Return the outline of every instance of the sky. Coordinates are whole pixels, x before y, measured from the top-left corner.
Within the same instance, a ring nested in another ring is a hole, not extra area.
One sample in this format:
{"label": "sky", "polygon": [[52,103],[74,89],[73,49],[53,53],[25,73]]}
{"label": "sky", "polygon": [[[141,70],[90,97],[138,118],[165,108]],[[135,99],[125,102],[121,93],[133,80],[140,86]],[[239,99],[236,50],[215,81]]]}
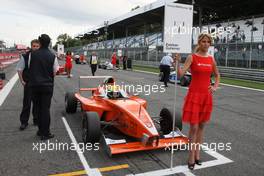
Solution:
{"label": "sky", "polygon": [[56,44],[56,39],[59,34],[66,33],[73,37],[76,34],[87,31],[91,28],[101,24],[106,20],[110,20],[126,13],[138,5],[142,7],[143,6],[153,2],[157,0],[0,0],[0,20],[1,24],[0,31],[0,40],[4,40],[9,48],[15,44],[23,44],[29,46],[32,39],[37,38],[40,34],[45,33],[49,35],[52,39],[52,43]]}

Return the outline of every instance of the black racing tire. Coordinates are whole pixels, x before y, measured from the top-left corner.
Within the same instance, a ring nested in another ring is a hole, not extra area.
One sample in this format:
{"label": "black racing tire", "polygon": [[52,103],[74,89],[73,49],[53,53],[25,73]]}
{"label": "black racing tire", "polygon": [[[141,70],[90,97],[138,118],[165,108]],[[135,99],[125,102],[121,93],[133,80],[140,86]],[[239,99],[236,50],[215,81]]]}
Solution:
{"label": "black racing tire", "polygon": [[75,98],[75,93],[73,92],[67,92],[65,96],[65,108],[67,113],[75,113],[77,111],[77,107],[78,101],[76,97]]}
{"label": "black racing tire", "polygon": [[[173,110],[167,109],[168,108],[163,108],[160,112],[160,129],[164,135],[167,134],[168,134],[172,131],[173,127]],[[182,124],[181,115],[179,112],[176,112],[175,117],[175,125],[181,132],[182,128]]]}
{"label": "black racing tire", "polygon": [[5,80],[6,78],[6,77],[5,73],[0,73],[0,79]]}
{"label": "black racing tire", "polygon": [[82,124],[82,138],[84,143],[95,143],[100,141],[101,136],[101,132],[100,119],[97,113],[98,112],[85,112],[83,113]]}
{"label": "black racing tire", "polygon": [[186,84],[184,85],[189,86],[191,82],[191,76],[185,76],[186,82]]}

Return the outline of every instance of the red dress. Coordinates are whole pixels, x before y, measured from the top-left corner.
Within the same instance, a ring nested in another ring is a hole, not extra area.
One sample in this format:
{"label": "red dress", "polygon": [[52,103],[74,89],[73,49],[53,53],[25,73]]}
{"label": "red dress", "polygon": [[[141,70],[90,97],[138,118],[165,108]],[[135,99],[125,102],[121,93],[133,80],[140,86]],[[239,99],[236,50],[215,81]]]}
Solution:
{"label": "red dress", "polygon": [[117,59],[115,53],[112,57],[112,59],[111,63],[114,65],[116,65],[116,61]]}
{"label": "red dress", "polygon": [[66,56],[66,61],[65,68],[68,69],[72,69],[72,61],[70,60],[72,60],[71,56]]}
{"label": "red dress", "polygon": [[205,57],[196,55],[197,54],[193,54],[192,57],[192,63],[190,67],[192,78],[187,95],[186,95],[184,104],[183,108],[183,112],[182,121],[187,123],[196,124],[209,121],[211,115],[213,103],[212,93],[210,93],[209,88],[210,84],[210,80],[213,68],[213,60],[212,56]]}

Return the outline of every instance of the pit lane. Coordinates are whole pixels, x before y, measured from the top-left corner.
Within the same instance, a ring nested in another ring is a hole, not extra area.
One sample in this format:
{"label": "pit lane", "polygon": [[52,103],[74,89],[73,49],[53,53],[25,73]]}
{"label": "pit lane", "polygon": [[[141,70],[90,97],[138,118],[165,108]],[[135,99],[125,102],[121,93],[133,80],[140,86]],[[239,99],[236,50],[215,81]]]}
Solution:
{"label": "pit lane", "polygon": [[[233,162],[200,169],[192,171],[191,174],[196,175],[264,175],[264,167],[262,163],[264,156],[263,152],[264,140],[263,128],[264,124],[263,96],[263,92],[225,86],[221,86],[221,89],[214,95],[214,110],[211,121],[205,131],[205,141],[209,143],[217,142],[232,143],[232,151],[217,151],[221,156],[225,156]],[[0,141],[0,175],[34,175],[75,174],[80,175],[84,174],[84,167],[76,151],[45,151],[41,153],[32,150],[32,143],[41,142],[36,136],[37,128],[32,125],[32,117],[29,126],[25,131],[19,131],[19,118],[22,102],[22,86],[18,80],[0,108],[1,113],[0,118]],[[97,168],[102,175],[122,175],[137,174],[170,168],[170,152],[164,150],[140,152],[115,156],[110,158],[101,147],[99,151],[85,151],[83,155],[90,168]],[[69,79],[63,76],[56,77],[51,109],[51,131],[55,134],[55,138],[49,141],[72,143],[61,117],[65,118],[77,142],[81,142],[81,122],[80,113],[72,114],[66,114],[64,108],[64,96],[65,92],[74,90],[78,84],[77,76],[82,75],[92,75],[88,65],[74,65],[73,70],[73,78]],[[98,70],[96,75],[112,75],[120,82],[124,82],[128,84],[162,84],[158,80],[156,75],[138,72],[124,71],[121,70],[116,72],[103,70]],[[151,116],[157,116],[162,107],[172,107],[174,98],[174,85],[170,85],[164,94],[154,93],[150,95],[140,95],[148,101],[148,111]],[[174,153],[174,167],[186,165],[188,155],[188,151],[179,151]],[[177,109],[181,110],[182,102],[187,90],[180,87],[178,89]],[[216,159],[211,155],[202,151],[202,159],[206,162],[214,161]],[[6,70],[9,81],[15,74],[14,64]],[[184,125],[183,133],[188,134],[188,125]],[[187,175],[191,173],[177,173],[174,175]],[[105,173],[99,170],[106,169]]]}

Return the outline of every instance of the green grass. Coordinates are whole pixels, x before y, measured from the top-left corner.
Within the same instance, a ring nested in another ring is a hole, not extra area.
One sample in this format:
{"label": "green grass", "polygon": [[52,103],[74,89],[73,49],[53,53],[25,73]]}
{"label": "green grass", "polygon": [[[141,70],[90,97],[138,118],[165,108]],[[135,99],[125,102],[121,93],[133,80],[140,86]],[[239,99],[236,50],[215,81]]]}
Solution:
{"label": "green grass", "polygon": [[223,77],[221,79],[221,83],[229,84],[234,85],[246,87],[251,88],[259,89],[264,90],[264,83],[260,82],[250,81],[246,80],[234,79]]}
{"label": "green grass", "polygon": [[[246,87],[250,88],[261,89],[259,90],[264,90],[264,83],[260,82],[246,80],[236,79],[231,78],[221,77],[221,83],[233,85]],[[149,66],[133,65],[133,69],[136,70],[146,71],[148,72],[159,73],[159,68]]]}
{"label": "green grass", "polygon": [[153,67],[143,66],[137,65],[133,65],[133,69],[136,70],[147,71],[148,72],[159,73],[160,71],[158,67],[157,68]]}

